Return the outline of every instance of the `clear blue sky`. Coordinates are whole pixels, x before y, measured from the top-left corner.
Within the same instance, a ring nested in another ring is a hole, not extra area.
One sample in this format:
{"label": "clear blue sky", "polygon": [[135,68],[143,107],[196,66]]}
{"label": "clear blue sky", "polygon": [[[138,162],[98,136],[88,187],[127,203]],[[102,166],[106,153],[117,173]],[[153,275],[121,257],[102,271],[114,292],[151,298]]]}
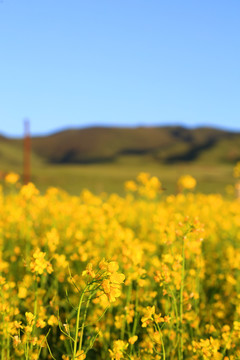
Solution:
{"label": "clear blue sky", "polygon": [[13,136],[23,136],[23,118],[28,117],[31,121],[31,133],[35,135],[49,133],[62,128],[101,125],[132,126],[145,125],[182,124],[190,127],[204,125],[240,130],[240,0],[233,0],[67,0],[0,0],[0,133]]}

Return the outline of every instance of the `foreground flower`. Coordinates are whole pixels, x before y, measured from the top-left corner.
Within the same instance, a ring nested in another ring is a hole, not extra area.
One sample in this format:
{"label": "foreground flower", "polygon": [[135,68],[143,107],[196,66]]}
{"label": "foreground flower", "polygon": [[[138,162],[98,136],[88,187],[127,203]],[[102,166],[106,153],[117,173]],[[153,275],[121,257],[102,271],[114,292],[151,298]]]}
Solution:
{"label": "foreground flower", "polygon": [[76,354],[76,357],[74,357],[78,360],[82,360],[86,359],[86,355],[82,349],[80,352],[79,350]]}
{"label": "foreground flower", "polygon": [[147,327],[147,325],[151,324],[149,323],[153,321],[153,316],[155,313],[155,306],[150,307],[149,305],[144,312],[144,316],[141,318],[142,326],[143,327]]}
{"label": "foreground flower", "polygon": [[127,343],[121,340],[116,340],[115,342],[114,340],[113,350],[108,349],[110,350],[109,351],[111,359],[116,360],[120,360],[125,358],[124,355],[124,351],[127,349],[128,345]]}
{"label": "foreground flower", "polygon": [[114,302],[121,294],[121,285],[124,281],[125,277],[125,275],[117,272],[119,268],[119,266],[116,262],[112,262],[108,263],[104,260],[100,262],[99,267],[104,270],[106,270],[106,277],[102,282],[102,288],[105,294],[110,302]]}
{"label": "foreground flower", "polygon": [[138,336],[136,335],[131,337],[130,336],[129,340],[128,340],[131,345],[132,345],[138,340]]}

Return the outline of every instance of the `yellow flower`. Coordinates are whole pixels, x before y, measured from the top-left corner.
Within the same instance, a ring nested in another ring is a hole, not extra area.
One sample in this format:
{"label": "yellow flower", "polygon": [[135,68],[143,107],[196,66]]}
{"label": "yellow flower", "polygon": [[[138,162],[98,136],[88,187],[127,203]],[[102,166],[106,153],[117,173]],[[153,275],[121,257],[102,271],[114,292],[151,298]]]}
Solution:
{"label": "yellow flower", "polygon": [[148,173],[142,172],[137,176],[137,180],[141,183],[145,185],[145,183],[146,185],[150,177],[150,174]]}
{"label": "yellow flower", "polygon": [[150,307],[149,305],[145,310],[144,312],[144,316],[141,318],[142,326],[143,327],[148,327],[146,326],[150,324],[149,323],[153,320],[153,316],[155,313],[155,306]]}
{"label": "yellow flower", "polygon": [[112,273],[116,273],[114,272],[118,271],[119,267],[118,263],[113,261],[109,263],[107,268],[108,272]]}
{"label": "yellow flower", "polygon": [[22,299],[23,299],[27,297],[27,291],[26,287],[20,286],[18,292],[18,297]]}
{"label": "yellow flower", "polygon": [[180,177],[178,181],[178,186],[180,191],[184,189],[194,189],[196,186],[196,182],[195,178],[194,178],[190,175],[184,175]]}
{"label": "yellow flower", "polygon": [[48,325],[52,326],[57,325],[58,325],[58,319],[55,317],[57,316],[51,315],[48,320]]}
{"label": "yellow flower", "polygon": [[79,350],[76,354],[76,357],[74,357],[78,360],[84,360],[86,357],[86,355],[82,349],[80,352]]}
{"label": "yellow flower", "polygon": [[34,314],[30,312],[25,312],[26,319],[28,324],[31,325],[32,325],[35,318]]}
{"label": "yellow flower", "polygon": [[137,184],[133,181],[128,181],[126,182],[125,183],[125,188],[127,191],[131,191],[133,192],[137,191]]}
{"label": "yellow flower", "polygon": [[114,302],[118,296],[119,297],[121,295],[120,286],[119,284],[112,284],[109,280],[105,279],[102,283],[102,287],[110,302]]}
{"label": "yellow flower", "polygon": [[118,273],[117,272],[118,268],[119,270],[119,265],[115,262],[111,262],[106,265],[108,271],[107,275],[108,277],[103,280],[102,283],[102,288],[107,297],[110,302],[114,302],[118,296],[119,297],[121,295],[121,291],[120,290],[121,286],[120,284],[124,282],[125,276],[124,274]]}
{"label": "yellow flower", "polygon": [[10,184],[15,184],[19,179],[21,177],[17,174],[13,172],[8,173],[5,177],[5,181]]}
{"label": "yellow flower", "polygon": [[29,199],[39,194],[39,190],[37,189],[33,183],[30,182],[26,185],[22,186],[20,193],[21,193],[21,194],[24,198]]}
{"label": "yellow flower", "polygon": [[110,355],[111,359],[116,360],[120,360],[125,358],[124,355],[124,351],[127,349],[128,345],[127,343],[121,340],[115,340],[113,346],[113,350],[109,350]]}
{"label": "yellow flower", "polygon": [[18,335],[15,335],[13,338],[13,342],[14,346],[19,346],[17,345],[21,344],[21,340]]}
{"label": "yellow flower", "polygon": [[42,275],[45,270],[49,273],[49,274],[53,272],[53,269],[51,263],[45,259],[45,257],[46,253],[40,251],[40,249],[38,249],[34,252],[32,262],[31,260],[30,265],[31,271],[39,275]]}
{"label": "yellow flower", "polygon": [[114,273],[110,275],[110,279],[111,283],[118,284],[123,283],[124,279],[125,279],[125,275],[121,273],[116,273],[118,272]]}
{"label": "yellow flower", "polygon": [[136,335],[131,337],[130,337],[128,341],[129,341],[129,343],[133,345],[138,339],[138,336]]}
{"label": "yellow flower", "polygon": [[55,254],[54,257],[56,259],[57,265],[60,269],[61,268],[65,269],[68,265],[68,260],[67,262],[66,257],[64,254],[58,255],[60,254]]}
{"label": "yellow flower", "polygon": [[38,319],[36,323],[36,326],[40,328],[43,328],[47,325],[45,321],[41,319]]}
{"label": "yellow flower", "polygon": [[85,276],[89,276],[93,278],[95,278],[96,275],[94,271],[93,272],[93,267],[92,263],[89,263],[86,268],[87,269],[83,271],[82,274],[83,278]]}
{"label": "yellow flower", "polygon": [[107,270],[108,266],[108,263],[105,259],[104,257],[99,263],[99,268],[102,270]]}

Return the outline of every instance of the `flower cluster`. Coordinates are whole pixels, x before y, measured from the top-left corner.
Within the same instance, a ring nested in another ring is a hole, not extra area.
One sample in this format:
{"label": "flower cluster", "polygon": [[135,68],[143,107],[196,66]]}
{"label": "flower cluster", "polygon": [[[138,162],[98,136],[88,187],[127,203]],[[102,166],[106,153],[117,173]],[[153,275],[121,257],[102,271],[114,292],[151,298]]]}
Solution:
{"label": "flower cluster", "polygon": [[33,257],[30,263],[30,267],[32,272],[38,275],[42,275],[44,272],[45,271],[50,274],[51,272],[52,274],[53,270],[51,263],[45,259],[46,253],[42,252],[39,248],[37,248],[33,255]]}

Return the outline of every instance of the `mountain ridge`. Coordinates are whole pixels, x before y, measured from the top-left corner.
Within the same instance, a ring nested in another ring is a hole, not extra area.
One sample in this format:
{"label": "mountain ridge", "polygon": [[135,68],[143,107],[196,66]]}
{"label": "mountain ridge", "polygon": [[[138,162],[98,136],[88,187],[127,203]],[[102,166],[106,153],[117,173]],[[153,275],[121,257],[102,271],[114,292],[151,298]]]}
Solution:
{"label": "mountain ridge", "polygon": [[[132,155],[137,156],[147,155],[162,163],[169,164],[180,162],[188,162],[195,161],[202,157],[208,158],[207,154],[211,154],[210,158],[214,161],[223,162],[235,162],[240,160],[240,133],[209,127],[202,127],[191,129],[181,126],[159,126],[127,128],[127,127],[97,127],[92,127],[77,129],[67,129],[58,131],[45,136],[32,136],[31,143],[32,152],[48,163],[53,164],[85,164],[111,162],[115,162],[119,157]],[[22,139],[15,139],[0,135],[0,143],[6,143],[17,147],[22,146]]]}

